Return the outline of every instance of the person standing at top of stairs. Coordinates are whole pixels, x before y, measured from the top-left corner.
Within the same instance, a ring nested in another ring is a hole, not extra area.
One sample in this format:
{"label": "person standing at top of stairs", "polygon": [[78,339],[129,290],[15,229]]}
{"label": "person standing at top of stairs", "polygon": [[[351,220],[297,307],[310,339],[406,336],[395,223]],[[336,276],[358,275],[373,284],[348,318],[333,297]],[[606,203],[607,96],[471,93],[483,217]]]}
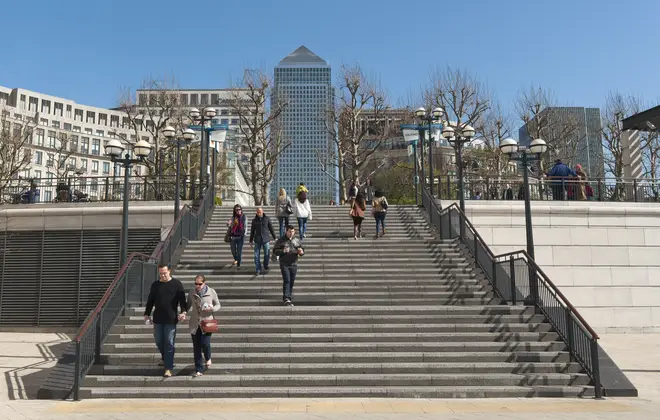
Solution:
{"label": "person standing at top of stairs", "polygon": [[263,267],[264,271],[269,271],[270,251],[270,239],[269,234],[272,235],[273,240],[277,239],[272,223],[269,217],[264,214],[263,208],[259,207],[256,212],[256,215],[251,224],[250,239],[250,246],[256,246],[254,249],[254,255],[256,271],[256,275],[258,275],[262,272],[261,259],[261,254],[262,248],[264,253],[263,260]]}

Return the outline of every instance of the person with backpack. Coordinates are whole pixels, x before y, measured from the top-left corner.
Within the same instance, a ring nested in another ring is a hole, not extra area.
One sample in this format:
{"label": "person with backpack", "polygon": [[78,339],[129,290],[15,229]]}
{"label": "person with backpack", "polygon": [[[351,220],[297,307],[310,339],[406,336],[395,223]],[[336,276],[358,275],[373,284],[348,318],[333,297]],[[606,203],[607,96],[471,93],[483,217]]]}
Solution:
{"label": "person with backpack", "polygon": [[358,192],[356,198],[352,201],[351,208],[349,215],[352,217],[354,225],[354,239],[356,240],[362,237],[361,229],[361,225],[364,219],[364,213],[366,209],[366,202],[364,196],[361,192]]}
{"label": "person with backpack", "polygon": [[[375,219],[376,223],[376,232],[375,239],[384,236],[385,232],[385,220],[387,212],[388,207],[388,203],[381,190],[376,190],[374,195],[375,197],[373,201],[372,213]],[[382,233],[380,233],[380,227],[382,227]]]}
{"label": "person with backpack", "polygon": [[310,203],[307,197],[307,191],[301,190],[298,194],[294,204],[294,212],[296,216],[298,224],[300,234],[300,238],[302,239],[306,238],[307,222],[312,220],[312,212]]}
{"label": "person with backpack", "polygon": [[234,260],[233,265],[240,267],[242,259],[242,253],[246,231],[246,216],[242,211],[242,207],[238,204],[234,206],[233,211],[232,219],[229,220],[228,225],[228,230],[227,234],[230,244],[231,252]]}
{"label": "person with backpack", "polygon": [[285,229],[288,224],[289,226],[289,218],[293,211],[293,207],[290,199],[287,195],[285,188],[280,188],[277,201],[275,207],[276,216],[278,220],[279,224],[279,237],[285,236]]}

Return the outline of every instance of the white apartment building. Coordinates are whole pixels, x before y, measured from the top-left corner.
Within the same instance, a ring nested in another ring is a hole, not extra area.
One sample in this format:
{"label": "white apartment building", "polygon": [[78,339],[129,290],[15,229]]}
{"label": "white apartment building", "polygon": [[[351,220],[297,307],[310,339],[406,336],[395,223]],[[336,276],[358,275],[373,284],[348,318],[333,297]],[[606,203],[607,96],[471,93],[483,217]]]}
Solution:
{"label": "white apartment building", "polygon": [[[20,88],[9,88],[0,86],[0,111],[11,124],[24,125],[26,120],[37,118],[37,125],[32,134],[30,145],[33,157],[31,164],[21,174],[20,179],[40,179],[40,202],[51,202],[55,197],[55,181],[48,182],[57,178],[58,155],[67,157],[67,166],[81,178],[88,177],[121,175],[121,167],[114,168],[110,158],[105,155],[105,146],[110,139],[116,138],[123,142],[126,138],[135,141],[136,137],[135,132],[131,130],[126,115],[121,111],[78,104],[71,100],[40,93]],[[58,148],[58,140],[63,134],[67,139],[67,151]],[[93,184],[88,187],[89,194],[93,199],[98,188]],[[137,166],[134,173],[138,175],[145,173],[144,168]]]}

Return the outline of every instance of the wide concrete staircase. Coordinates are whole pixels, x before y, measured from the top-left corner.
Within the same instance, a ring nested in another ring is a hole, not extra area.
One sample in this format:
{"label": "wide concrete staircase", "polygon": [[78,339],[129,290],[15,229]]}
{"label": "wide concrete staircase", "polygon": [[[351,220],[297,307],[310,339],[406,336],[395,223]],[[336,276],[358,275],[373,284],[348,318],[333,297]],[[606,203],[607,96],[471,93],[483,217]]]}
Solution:
{"label": "wide concrete staircase", "polygon": [[[103,346],[101,363],[92,367],[80,396],[97,398],[282,397],[489,397],[580,396],[594,394],[588,376],[572,361],[563,342],[533,307],[501,305],[481,271],[460,244],[437,240],[420,210],[412,206],[391,206],[387,219],[387,232],[384,238],[374,239],[375,225],[372,218],[364,220],[364,239],[354,240],[347,207],[315,207],[294,289],[294,307],[283,307],[281,278],[276,261],[266,275],[254,276],[253,254],[246,241],[242,268],[232,267],[232,256],[223,239],[231,208],[224,207],[216,209],[203,240],[189,243],[174,273],[190,289],[196,274],[204,274],[220,296],[222,308],[217,316],[222,330],[213,336],[213,365],[202,377],[192,378],[193,367],[192,346],[187,324],[179,325],[174,377],[164,379],[150,328],[142,323],[143,308],[133,308],[131,316],[119,320]],[[255,209],[245,209],[250,219]],[[272,208],[265,208],[267,216],[273,214]]]}

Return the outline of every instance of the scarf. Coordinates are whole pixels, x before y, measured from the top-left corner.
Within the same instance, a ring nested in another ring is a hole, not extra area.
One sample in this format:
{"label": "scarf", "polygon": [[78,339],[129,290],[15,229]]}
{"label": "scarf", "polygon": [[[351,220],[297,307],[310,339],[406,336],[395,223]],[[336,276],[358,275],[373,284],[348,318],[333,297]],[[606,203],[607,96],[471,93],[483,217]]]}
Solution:
{"label": "scarf", "polygon": [[207,293],[208,289],[208,285],[204,285],[202,288],[196,291],[197,295],[201,298],[202,297]]}
{"label": "scarf", "polygon": [[236,235],[240,234],[243,230],[244,225],[243,220],[243,215],[239,216],[241,217],[235,216],[234,215],[232,226],[232,231],[231,229],[232,234],[236,234]]}

